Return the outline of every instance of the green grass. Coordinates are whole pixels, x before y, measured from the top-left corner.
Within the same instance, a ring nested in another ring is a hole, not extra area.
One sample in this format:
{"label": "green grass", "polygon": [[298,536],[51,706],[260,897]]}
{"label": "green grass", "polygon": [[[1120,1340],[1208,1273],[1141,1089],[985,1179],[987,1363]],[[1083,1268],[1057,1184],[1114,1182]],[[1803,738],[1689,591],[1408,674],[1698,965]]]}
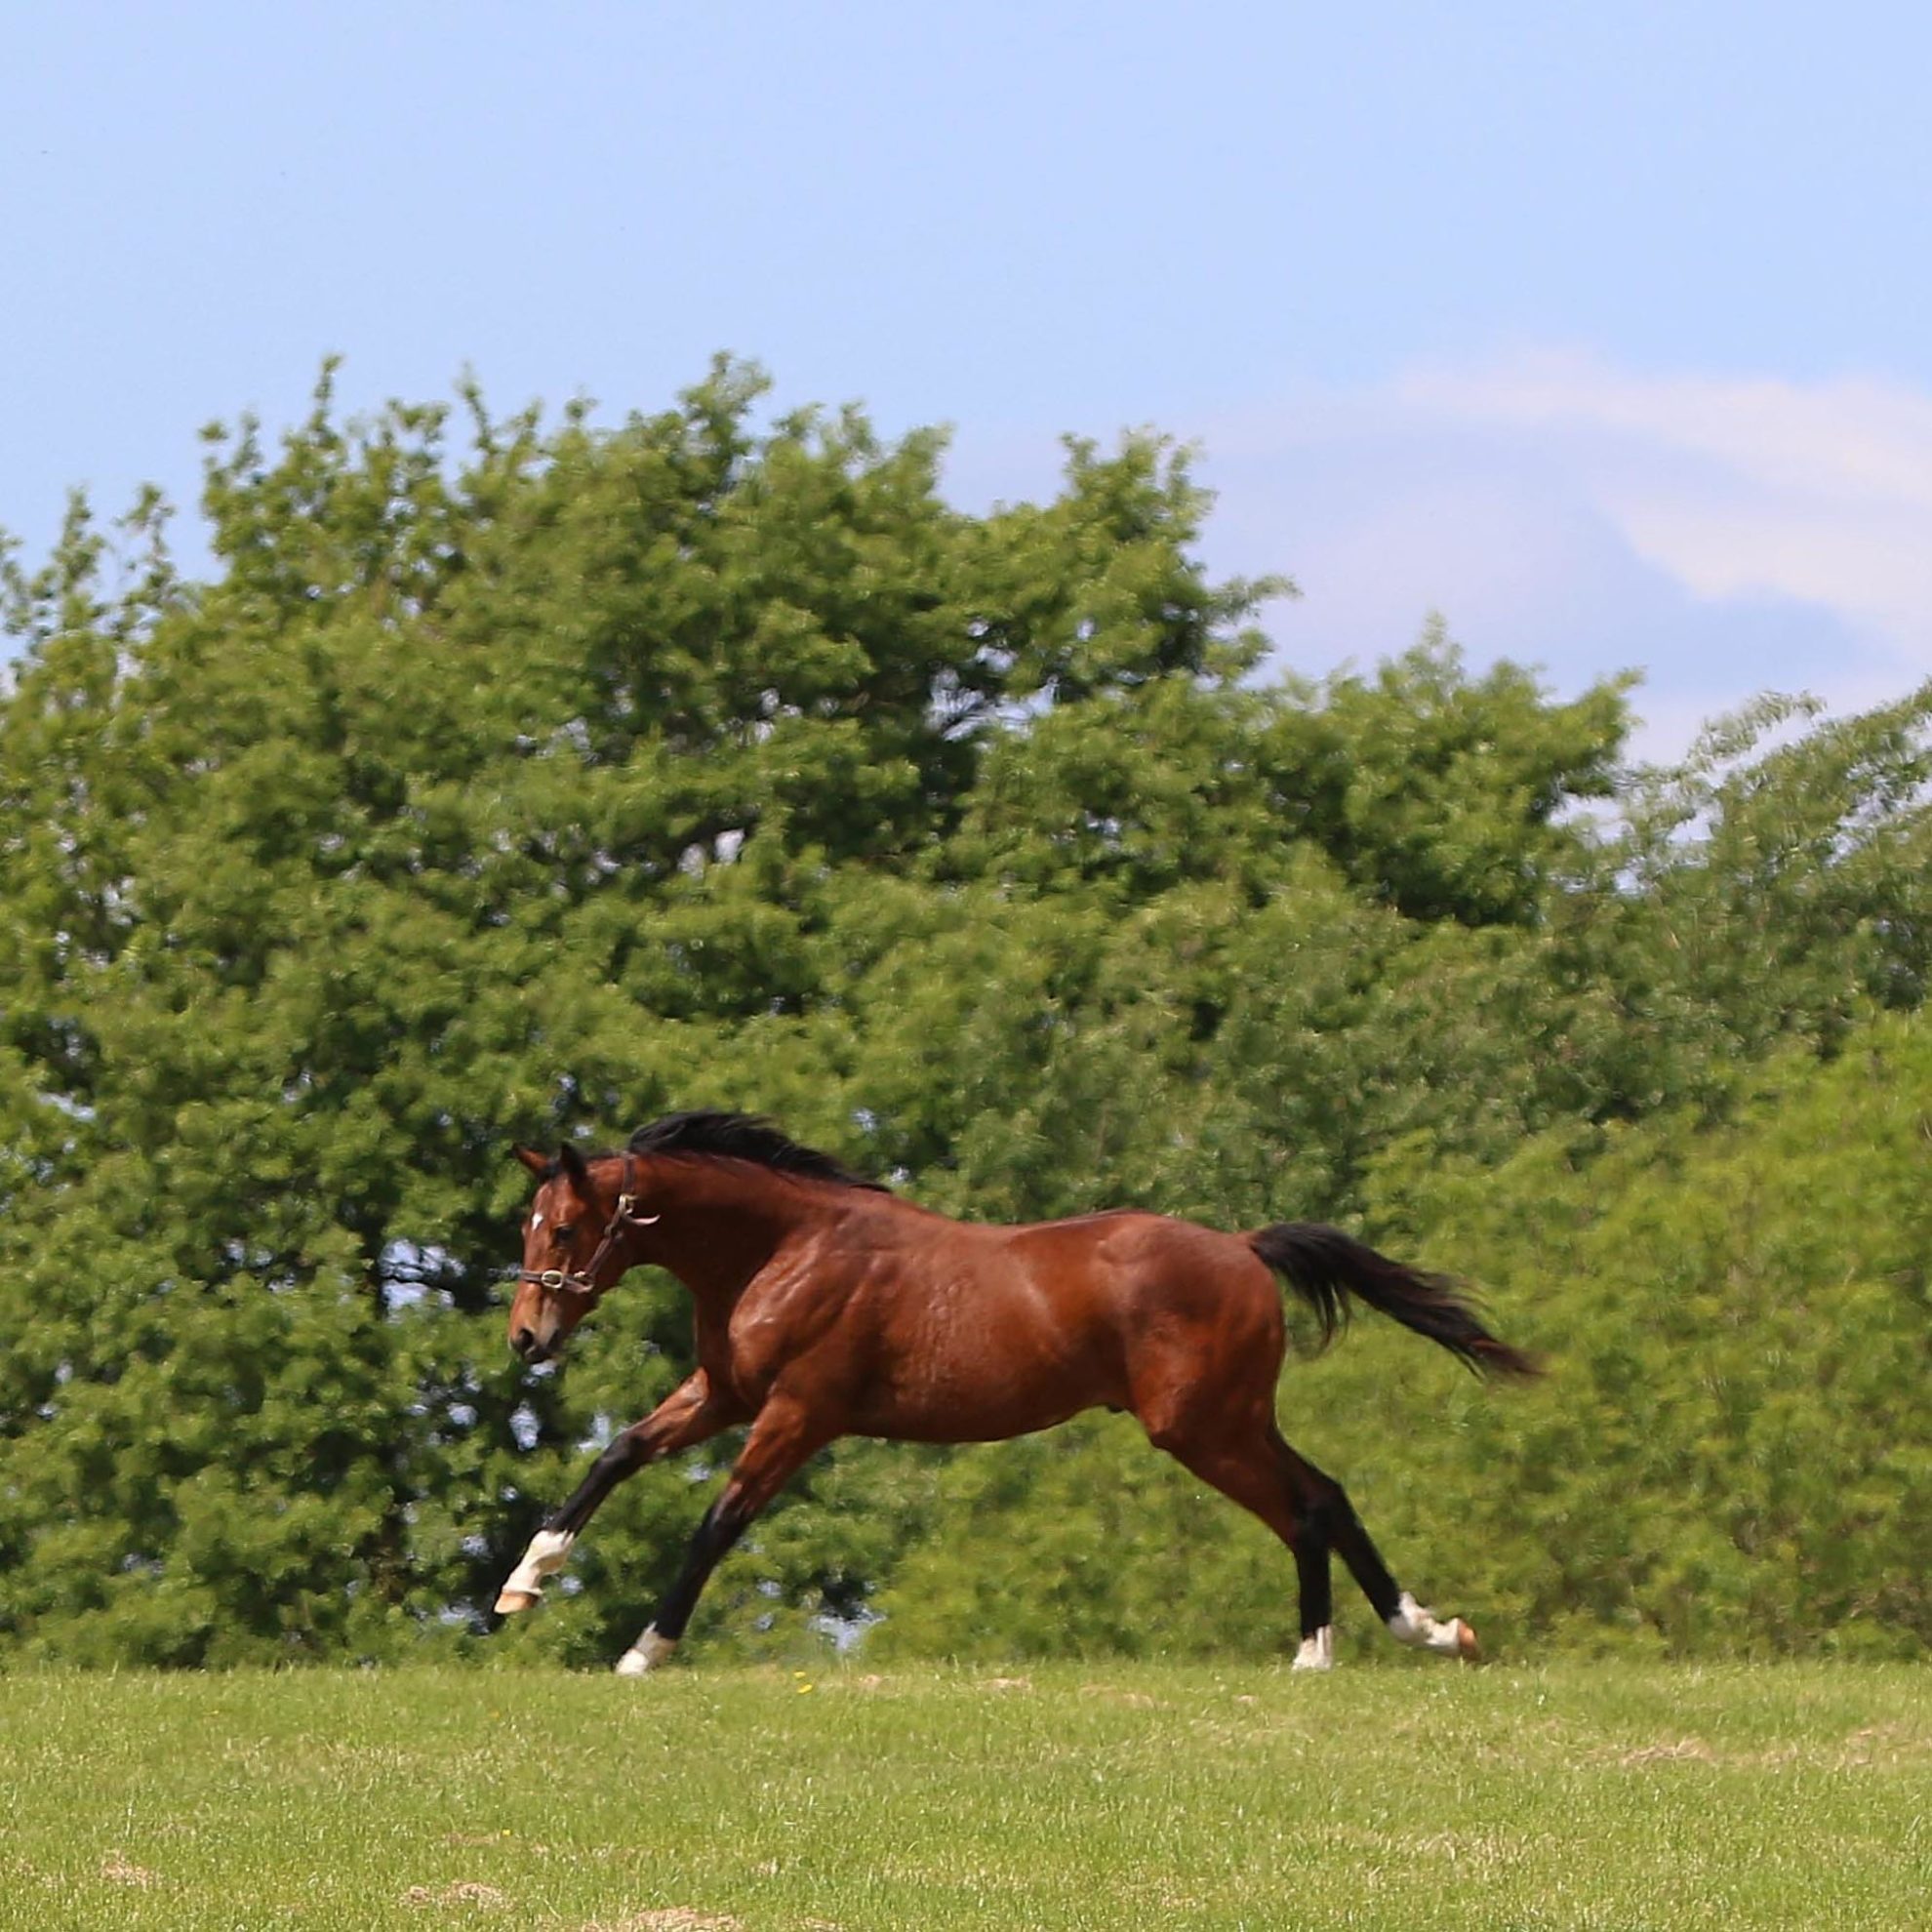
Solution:
{"label": "green grass", "polygon": [[475,1924],[697,1932],[702,1928],[1144,1927],[1908,1927],[1932,1922],[1932,1671],[1905,1667],[1444,1669],[1408,1661],[1308,1680],[1273,1668],[1119,1665],[986,1672],[676,1669],[644,1683],[514,1670],[195,1676],[30,1674],[0,1679],[0,1924],[38,1927],[435,1927]]}

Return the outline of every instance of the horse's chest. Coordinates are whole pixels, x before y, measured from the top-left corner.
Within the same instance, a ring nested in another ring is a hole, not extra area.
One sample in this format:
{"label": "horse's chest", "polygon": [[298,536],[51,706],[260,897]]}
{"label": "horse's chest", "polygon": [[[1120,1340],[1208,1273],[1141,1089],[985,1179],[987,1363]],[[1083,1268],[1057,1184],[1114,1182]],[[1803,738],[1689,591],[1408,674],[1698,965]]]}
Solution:
{"label": "horse's chest", "polygon": [[787,1369],[840,1386],[850,1381],[851,1366],[873,1352],[876,1338],[865,1286],[870,1270],[823,1267],[815,1268],[787,1268],[757,1280],[743,1296],[713,1341],[719,1354],[718,1369],[745,1401],[757,1407]]}
{"label": "horse's chest", "polygon": [[765,1297],[753,1303],[747,1299],[709,1338],[700,1337],[700,1353],[709,1374],[734,1389],[753,1408],[761,1404],[776,1380],[800,1351],[802,1338],[796,1317],[782,1304]]}
{"label": "horse's chest", "polygon": [[755,1403],[762,1400],[784,1366],[788,1352],[780,1334],[767,1325],[748,1323],[742,1326],[734,1324],[729,1336],[726,1362],[732,1384],[744,1397]]}

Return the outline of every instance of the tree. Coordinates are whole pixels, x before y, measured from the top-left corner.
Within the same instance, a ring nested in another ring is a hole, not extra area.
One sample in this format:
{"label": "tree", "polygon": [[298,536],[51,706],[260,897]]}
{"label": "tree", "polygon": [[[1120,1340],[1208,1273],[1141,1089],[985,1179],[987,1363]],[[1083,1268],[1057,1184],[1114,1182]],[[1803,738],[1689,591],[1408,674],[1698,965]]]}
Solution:
{"label": "tree", "polygon": [[[310,414],[271,449],[252,422],[211,433],[204,502],[216,566],[194,582],[171,565],[158,500],[103,532],[79,504],[45,568],[5,564],[5,624],[23,648],[0,718],[0,1651],[183,1663],[473,1648],[509,1557],[607,1429],[642,1412],[687,1366],[687,1311],[666,1279],[638,1277],[606,1301],[564,1372],[524,1375],[503,1348],[498,1292],[525,1186],[510,1140],[615,1140],[655,1113],[701,1103],[759,1109],[949,1212],[1023,1218],[1133,1202],[1235,1226],[1289,1216],[1367,1220],[1454,1261],[1462,1203],[1413,1177],[1508,1174],[1526,1137],[1595,1161],[1620,1121],[1722,1117],[1786,1048],[1844,1053],[1879,1009],[1913,1010],[1925,992],[1925,697],[1765,749],[1747,727],[1673,773],[1621,775],[1627,696],[1615,683],[1559,703],[1514,666],[1472,675],[1440,630],[1368,679],[1268,679],[1252,608],[1276,584],[1212,583],[1194,553],[1205,503],[1182,454],[1155,439],[1072,446],[1055,498],[969,517],[945,502],[936,434],[881,441],[857,410],[765,416],[757,373],[724,362],[669,409],[618,423],[396,404],[367,423],[339,422],[326,370]],[[1061,1506],[1067,1548],[1105,1549],[1142,1508],[1178,1537],[1194,1505],[1150,1464],[1103,1508],[1093,1471],[1121,1431],[1102,1426],[991,1461],[841,1444],[731,1561],[705,1614],[736,1642],[797,1643],[813,1616],[891,1601],[904,1641],[945,1641],[906,1590],[993,1497]],[[702,1456],[622,1490],[544,1617],[491,1640],[498,1654],[608,1658],[697,1517]],[[987,1641],[1146,1642],[1152,1600],[1123,1583],[988,1623]],[[1262,1596],[1230,1585],[1217,1641],[1266,1642]]]}

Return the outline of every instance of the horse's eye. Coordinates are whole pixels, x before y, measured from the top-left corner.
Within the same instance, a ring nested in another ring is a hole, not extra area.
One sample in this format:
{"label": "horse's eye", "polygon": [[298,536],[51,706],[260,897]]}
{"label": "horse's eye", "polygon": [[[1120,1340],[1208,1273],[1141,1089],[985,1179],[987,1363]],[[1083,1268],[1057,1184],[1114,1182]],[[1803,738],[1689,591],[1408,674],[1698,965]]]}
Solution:
{"label": "horse's eye", "polygon": [[576,1231],[576,1224],[560,1224],[554,1228],[553,1232],[556,1239],[560,1241],[567,1241],[573,1237]]}

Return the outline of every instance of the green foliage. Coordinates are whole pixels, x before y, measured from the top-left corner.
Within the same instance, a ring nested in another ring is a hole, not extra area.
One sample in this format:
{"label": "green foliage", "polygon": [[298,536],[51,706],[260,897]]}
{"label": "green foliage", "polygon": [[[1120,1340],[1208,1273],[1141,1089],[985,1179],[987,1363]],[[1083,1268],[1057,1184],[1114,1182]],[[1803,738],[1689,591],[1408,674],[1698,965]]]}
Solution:
{"label": "green foliage", "polygon": [[[1470,1473],[1450,1512],[1468,1528],[1485,1582],[1522,1630],[1593,1636],[1620,1631],[1679,1653],[1797,1651],[1919,1655],[1932,1635],[1932,1446],[1922,1410],[1932,1360],[1932,1026],[1913,1015],[1865,1025],[1826,1066],[1783,1053],[1754,1072],[1729,1125],[1713,1132],[1682,1112],[1638,1129],[1612,1128],[1595,1150],[1548,1135],[1490,1176],[1455,1160],[1417,1168],[1396,1148],[1377,1179],[1391,1231],[1428,1227],[1440,1251],[1468,1252],[1557,1370],[1549,1387],[1514,1409],[1459,1403],[1454,1421]],[[1423,1484],[1457,1481],[1437,1467]]]}
{"label": "green foliage", "polygon": [[[944,501],[936,434],[881,441],[857,410],[764,417],[757,374],[724,362],[672,408],[618,425],[396,404],[371,423],[339,422],[326,370],[309,417],[271,447],[252,422],[209,431],[207,581],[178,573],[155,498],[104,532],[79,503],[44,568],[0,557],[0,617],[21,651],[0,712],[0,1652],[59,1660],[195,1663],[468,1651],[510,1556],[597,1442],[677,1381],[690,1346],[680,1291],[645,1276],[606,1303],[563,1372],[524,1375],[504,1351],[497,1294],[526,1179],[503,1154],[510,1138],[609,1140],[672,1106],[753,1107],[951,1212],[1019,1219],[1132,1201],[1235,1226],[1290,1216],[1352,1218],[1506,1287],[1516,1251],[1471,1205],[1538,1227],[1536,1160],[1649,1227],[1676,1174],[1822,1052],[1849,1067],[1879,1015],[1920,1005],[1928,973],[1926,740],[1932,694],[1826,727],[1770,704],[1714,733],[1680,770],[1624,773],[1622,685],[1555,703],[1519,667],[1472,675],[1439,627],[1368,678],[1266,681],[1253,607],[1281,584],[1210,582],[1193,548],[1206,503],[1180,455],[1153,439],[1071,446],[1058,496],[972,517]],[[1358,1416],[1332,1457],[1371,1516],[1526,1630],[1653,1629],[1683,1648],[1807,1628],[1767,1608],[1797,1549],[1840,1582],[1787,1604],[1886,1634],[1921,1630],[1922,1603],[1846,1559],[1825,1486],[1766,1490],[1747,1522],[1722,1413],[1673,1392],[1732,1337],[1706,1274],[1681,1275],[1680,1348],[1649,1304],[1589,1290],[1636,1242],[1568,1257],[1576,1300],[1501,1316],[1550,1345],[1636,1349],[1650,1379],[1597,1366],[1563,1455],[1627,1502],[1572,1540],[1525,1535],[1496,1467],[1534,1469],[1555,1397],[1479,1399],[1439,1363],[1358,1337],[1286,1399]],[[1287,1569],[1274,1547],[1110,1425],[963,1457],[847,1443],[823,1460],[722,1572],[696,1634],[786,1651],[818,1613],[894,1606],[879,1639],[935,1649],[1271,1645],[1286,1623]],[[602,1659],[633,1631],[700,1509],[704,1453],[622,1489],[543,1616],[490,1640],[509,1655]],[[1872,1445],[1819,1438],[1822,1384],[1768,1380],[1761,1406],[1789,1442],[1849,1461],[1875,1566],[1919,1533]],[[1798,1298],[1862,1261],[1834,1213],[1816,1251],[1685,1252]],[[1696,1476],[1637,1564],[1624,1436]],[[1911,1365],[1879,1297],[1861,1316],[1874,1415]],[[1419,1394],[1455,1424],[1437,1451],[1402,1421]],[[1459,1570],[1425,1537],[1486,1524]],[[1765,1359],[1816,1378],[1800,1326]]]}
{"label": "green foliage", "polygon": [[[1340,1475],[1399,1576],[1480,1621],[1484,1639],[1509,1653],[1551,1643],[1697,1654],[1919,1655],[1932,1639],[1932,1444],[1922,1410],[1932,1372],[1932,1026],[1917,1016],[1872,1023],[1830,1065],[1786,1054],[1759,1068],[1733,1123],[1715,1132],[1685,1111],[1578,1139],[1571,1127],[1544,1133],[1497,1168],[1443,1154],[1426,1136],[1390,1145],[1370,1177],[1370,1228],[1384,1245],[1481,1278],[1502,1331],[1545,1355],[1548,1381],[1507,1393],[1480,1386],[1393,1327],[1367,1317],[1330,1355],[1289,1368],[1280,1390],[1282,1428],[1298,1447]],[[875,1645],[887,1654],[1036,1655],[1280,1648],[1294,1633],[1292,1566],[1272,1539],[1117,1423],[963,1454],[945,1472],[928,1538],[895,1571]],[[1337,1569],[1345,1630],[1360,1649],[1381,1637]]]}

